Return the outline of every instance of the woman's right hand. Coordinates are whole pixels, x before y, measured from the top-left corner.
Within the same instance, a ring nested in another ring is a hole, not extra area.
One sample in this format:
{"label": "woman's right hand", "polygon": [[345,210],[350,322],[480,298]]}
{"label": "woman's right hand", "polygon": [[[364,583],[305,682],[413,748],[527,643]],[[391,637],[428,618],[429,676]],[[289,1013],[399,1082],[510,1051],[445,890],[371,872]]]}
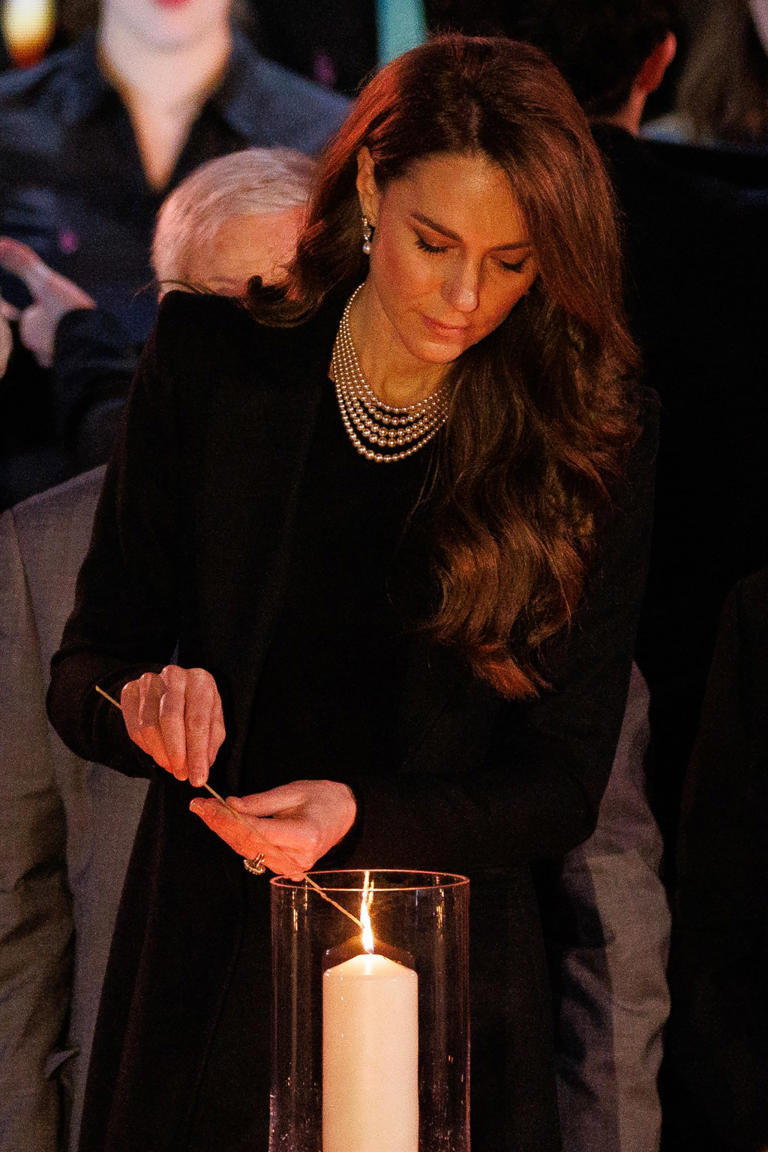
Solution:
{"label": "woman's right hand", "polygon": [[126,683],[122,690],[121,705],[129,737],[161,767],[180,780],[188,780],[193,787],[201,787],[207,780],[209,770],[225,737],[225,729],[220,695],[213,677],[204,669],[168,665],[159,673],[145,673],[140,678]]}

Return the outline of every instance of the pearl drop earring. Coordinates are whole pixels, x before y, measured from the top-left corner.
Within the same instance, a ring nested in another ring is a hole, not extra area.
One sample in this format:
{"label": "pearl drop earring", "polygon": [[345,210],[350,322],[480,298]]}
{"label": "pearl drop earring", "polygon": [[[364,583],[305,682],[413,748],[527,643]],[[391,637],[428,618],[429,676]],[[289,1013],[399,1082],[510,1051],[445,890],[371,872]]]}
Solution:
{"label": "pearl drop earring", "polygon": [[373,230],[366,216],[362,214],[362,235],[363,237],[362,250],[365,255],[370,255]]}

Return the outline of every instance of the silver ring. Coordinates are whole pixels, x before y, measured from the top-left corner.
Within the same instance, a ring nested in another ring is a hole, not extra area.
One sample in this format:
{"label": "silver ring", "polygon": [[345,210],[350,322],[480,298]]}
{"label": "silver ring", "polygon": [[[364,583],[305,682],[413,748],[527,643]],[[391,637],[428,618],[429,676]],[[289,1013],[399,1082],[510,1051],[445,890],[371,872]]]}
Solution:
{"label": "silver ring", "polygon": [[264,854],[260,853],[252,858],[243,858],[243,865],[246,871],[253,875],[262,875],[266,871],[266,867],[263,862],[264,860]]}

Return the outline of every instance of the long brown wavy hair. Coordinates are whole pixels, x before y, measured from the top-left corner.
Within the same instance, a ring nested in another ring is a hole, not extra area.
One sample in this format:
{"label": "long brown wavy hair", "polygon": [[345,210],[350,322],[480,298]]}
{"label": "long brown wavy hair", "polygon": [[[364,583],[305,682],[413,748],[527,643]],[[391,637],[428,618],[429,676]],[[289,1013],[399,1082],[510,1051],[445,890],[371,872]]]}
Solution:
{"label": "long brown wavy hair", "polygon": [[495,331],[452,363],[447,377],[451,398],[448,421],[441,436],[435,489],[436,527],[433,562],[439,598],[428,627],[437,641],[459,647],[477,673],[510,699],[537,693],[546,683],[542,646],[569,622],[582,590],[600,508],[608,506],[610,489],[623,470],[636,431],[637,412],[632,385],[637,356],[622,315],[619,241],[611,189],[582,111],[560,74],[537,49],[512,40],[442,36],[392,61],[369,82],[325,154],[285,297],[254,285],[248,303],[261,322],[290,324],[316,310],[329,291],[364,280],[368,262],[361,252],[360,211],[355,183],[359,148],[369,148],[379,189],[403,176],[414,163],[436,153],[481,154],[506,170],[529,232],[540,272],[531,290]]}

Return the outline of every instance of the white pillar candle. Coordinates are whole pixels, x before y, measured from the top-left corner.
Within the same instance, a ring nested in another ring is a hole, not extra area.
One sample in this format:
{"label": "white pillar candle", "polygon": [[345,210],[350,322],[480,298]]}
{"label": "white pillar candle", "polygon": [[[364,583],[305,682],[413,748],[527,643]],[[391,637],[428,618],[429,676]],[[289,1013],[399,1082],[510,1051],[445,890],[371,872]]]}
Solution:
{"label": "white pillar candle", "polygon": [[323,979],[323,1152],[418,1152],[418,980],[416,972],[379,954],[360,954],[325,971]]}

